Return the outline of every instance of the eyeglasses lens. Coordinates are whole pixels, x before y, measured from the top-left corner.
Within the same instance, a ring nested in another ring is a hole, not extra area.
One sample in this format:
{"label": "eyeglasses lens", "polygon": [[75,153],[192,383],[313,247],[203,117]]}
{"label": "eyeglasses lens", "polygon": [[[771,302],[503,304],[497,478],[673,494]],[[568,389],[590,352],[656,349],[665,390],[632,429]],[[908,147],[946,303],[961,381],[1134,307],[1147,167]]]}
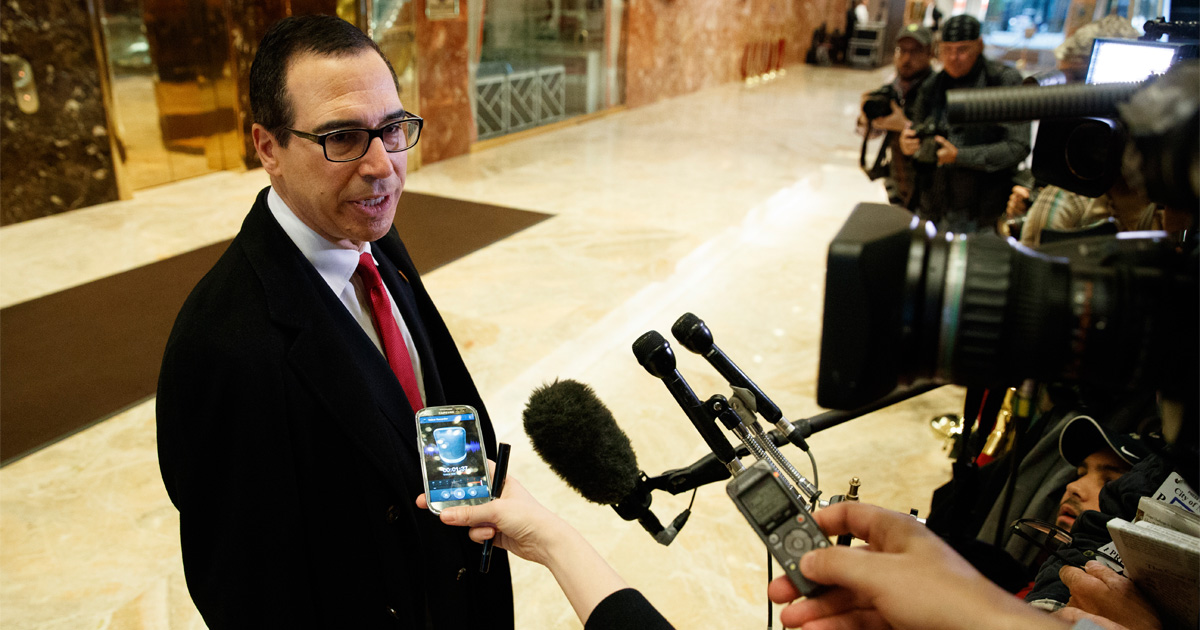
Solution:
{"label": "eyeglasses lens", "polygon": [[1019,522],[1013,525],[1028,535],[1036,539],[1049,549],[1057,549],[1072,542],[1072,536],[1064,530],[1046,522],[1028,520]]}
{"label": "eyeglasses lens", "polygon": [[406,150],[414,146],[417,140],[420,128],[417,121],[401,121],[380,129],[374,134],[365,130],[348,130],[331,134],[325,137],[325,148],[328,159],[336,161],[348,161],[357,159],[367,152],[372,135],[378,135],[383,143],[384,149],[388,152],[398,152]]}

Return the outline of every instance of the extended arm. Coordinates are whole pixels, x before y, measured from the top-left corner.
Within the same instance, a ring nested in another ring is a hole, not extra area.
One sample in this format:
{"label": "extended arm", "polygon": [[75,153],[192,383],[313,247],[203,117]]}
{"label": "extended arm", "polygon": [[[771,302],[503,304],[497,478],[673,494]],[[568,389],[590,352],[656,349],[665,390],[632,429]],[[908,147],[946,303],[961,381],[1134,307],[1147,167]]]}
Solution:
{"label": "extended arm", "polygon": [[[587,625],[600,604],[620,591],[630,588],[625,581],[573,527],[543,506],[517,481],[509,476],[501,497],[483,505],[447,508],[441,512],[441,520],[448,525],[471,527],[469,536],[478,543],[494,537],[496,545],[524,559],[546,566],[551,572],[581,621]],[[636,627],[648,630],[671,630],[670,624],[650,606],[632,611],[613,611],[619,619],[622,612],[636,612]],[[423,509],[428,505],[423,493],[417,500],[417,506]]]}

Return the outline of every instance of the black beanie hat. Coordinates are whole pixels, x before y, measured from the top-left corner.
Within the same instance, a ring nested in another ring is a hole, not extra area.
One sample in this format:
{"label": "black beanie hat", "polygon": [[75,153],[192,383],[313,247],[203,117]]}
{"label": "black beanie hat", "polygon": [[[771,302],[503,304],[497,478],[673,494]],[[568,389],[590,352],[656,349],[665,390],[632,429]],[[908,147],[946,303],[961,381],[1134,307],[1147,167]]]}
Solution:
{"label": "black beanie hat", "polygon": [[942,27],[942,42],[958,42],[973,41],[980,38],[981,28],[980,22],[975,18],[969,15],[961,14],[949,18]]}

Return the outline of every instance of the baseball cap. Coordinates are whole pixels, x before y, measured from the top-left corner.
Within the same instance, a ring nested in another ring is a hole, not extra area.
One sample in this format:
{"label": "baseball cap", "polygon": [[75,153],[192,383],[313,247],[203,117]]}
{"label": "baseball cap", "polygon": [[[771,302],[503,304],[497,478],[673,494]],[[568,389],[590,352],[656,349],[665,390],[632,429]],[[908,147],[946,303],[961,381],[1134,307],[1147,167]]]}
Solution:
{"label": "baseball cap", "polygon": [[1132,466],[1150,454],[1151,450],[1141,436],[1132,433],[1122,434],[1106,430],[1091,416],[1080,415],[1068,422],[1060,435],[1059,448],[1061,456],[1070,464],[1078,467],[1090,455],[1106,447],[1110,449],[1124,461]]}
{"label": "baseball cap", "polygon": [[916,41],[923,46],[928,47],[932,45],[933,39],[932,34],[929,30],[922,26],[914,23],[903,28],[899,33],[897,37],[897,42],[905,38],[912,39]]}
{"label": "baseball cap", "polygon": [[950,17],[944,24],[942,28],[942,42],[958,42],[973,41],[979,39],[981,35],[981,26],[979,21],[970,15],[962,14]]}

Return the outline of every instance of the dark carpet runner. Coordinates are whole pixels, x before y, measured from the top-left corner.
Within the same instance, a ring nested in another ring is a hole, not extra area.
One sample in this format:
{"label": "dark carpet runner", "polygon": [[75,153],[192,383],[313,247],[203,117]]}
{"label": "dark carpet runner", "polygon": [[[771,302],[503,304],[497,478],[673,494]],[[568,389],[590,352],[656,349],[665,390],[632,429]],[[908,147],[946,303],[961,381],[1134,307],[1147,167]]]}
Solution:
{"label": "dark carpet runner", "polygon": [[[188,293],[227,248],[229,240],[0,310],[0,466],[8,463],[115,414],[154,395],[162,353],[173,322]],[[424,274],[550,217],[545,214],[410,192],[403,193],[395,223],[419,271]]]}

